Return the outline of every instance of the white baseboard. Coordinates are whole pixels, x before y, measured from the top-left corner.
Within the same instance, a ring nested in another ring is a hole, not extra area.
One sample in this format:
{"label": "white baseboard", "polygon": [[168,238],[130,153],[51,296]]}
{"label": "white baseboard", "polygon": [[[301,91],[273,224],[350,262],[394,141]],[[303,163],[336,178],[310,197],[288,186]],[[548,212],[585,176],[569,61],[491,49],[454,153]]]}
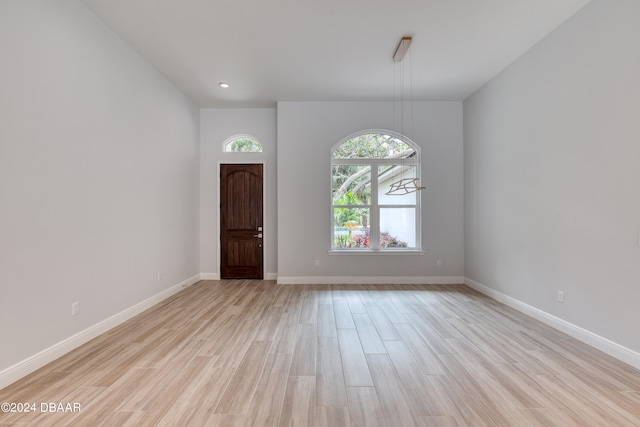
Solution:
{"label": "white baseboard", "polygon": [[475,290],[488,296],[493,299],[525,314],[609,355],[637,369],[640,369],[640,353],[634,351],[610,340],[543,311],[497,291],[471,279],[465,278],[464,284]]}
{"label": "white baseboard", "polygon": [[277,284],[464,284],[464,277],[439,277],[435,276],[421,277],[388,277],[380,276],[368,277],[356,276],[352,277],[328,276],[301,276],[297,277],[292,276],[288,277],[277,277]]}
{"label": "white baseboard", "polygon": [[198,274],[163,291],[92,326],[0,372],[0,389],[5,387],[22,378],[98,336],[119,325],[129,319],[182,290],[187,287],[192,285],[201,280],[201,275]]}

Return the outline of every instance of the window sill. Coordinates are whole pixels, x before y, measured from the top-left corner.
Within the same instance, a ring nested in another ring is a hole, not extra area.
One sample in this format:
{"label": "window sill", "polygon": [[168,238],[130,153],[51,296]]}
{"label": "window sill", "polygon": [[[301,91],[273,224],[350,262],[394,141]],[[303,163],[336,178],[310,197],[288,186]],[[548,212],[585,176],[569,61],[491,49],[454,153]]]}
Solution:
{"label": "window sill", "polygon": [[378,249],[380,250],[372,249],[332,249],[328,251],[328,255],[425,255],[425,250],[411,249],[404,250],[392,249]]}

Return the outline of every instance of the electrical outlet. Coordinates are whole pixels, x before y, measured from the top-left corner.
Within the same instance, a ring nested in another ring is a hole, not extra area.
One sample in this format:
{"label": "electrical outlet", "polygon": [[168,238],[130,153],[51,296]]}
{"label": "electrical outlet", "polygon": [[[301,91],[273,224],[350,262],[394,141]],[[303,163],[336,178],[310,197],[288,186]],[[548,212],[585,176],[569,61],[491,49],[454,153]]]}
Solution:
{"label": "electrical outlet", "polygon": [[442,261],[441,260],[437,260],[436,262],[436,266],[439,267],[443,266],[442,265]]}
{"label": "electrical outlet", "polygon": [[564,291],[558,290],[557,295],[557,301],[560,303],[564,303]]}
{"label": "electrical outlet", "polygon": [[158,281],[162,281],[162,274],[163,273],[159,272],[157,274],[157,279]]}
{"label": "electrical outlet", "polygon": [[79,314],[79,302],[74,302],[72,305],[71,313],[73,317]]}
{"label": "electrical outlet", "polygon": [[320,266],[320,262],[319,260],[315,260],[314,263],[315,267],[319,267]]}

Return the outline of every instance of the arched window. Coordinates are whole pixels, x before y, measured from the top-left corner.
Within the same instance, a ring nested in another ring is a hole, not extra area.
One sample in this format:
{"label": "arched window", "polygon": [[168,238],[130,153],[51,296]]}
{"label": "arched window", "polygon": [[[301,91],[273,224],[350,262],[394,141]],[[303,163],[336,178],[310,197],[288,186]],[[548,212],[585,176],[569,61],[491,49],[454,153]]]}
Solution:
{"label": "arched window", "polygon": [[234,152],[238,153],[243,152],[262,152],[263,150],[261,143],[257,141],[257,139],[249,135],[235,135],[225,141],[223,146],[225,152]]}
{"label": "arched window", "polygon": [[341,141],[332,148],[331,157],[331,232],[332,250],[339,251],[419,250],[421,245],[420,232],[420,191],[411,191],[393,192],[391,184],[403,180],[420,179],[420,148],[408,138],[394,132],[381,130],[368,130],[351,135]]}

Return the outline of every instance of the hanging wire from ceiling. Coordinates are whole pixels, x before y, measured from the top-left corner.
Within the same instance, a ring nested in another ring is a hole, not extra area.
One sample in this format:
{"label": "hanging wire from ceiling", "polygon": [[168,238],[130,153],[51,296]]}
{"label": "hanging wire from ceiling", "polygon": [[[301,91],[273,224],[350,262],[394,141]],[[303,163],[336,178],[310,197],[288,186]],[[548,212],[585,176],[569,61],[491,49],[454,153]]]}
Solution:
{"label": "hanging wire from ceiling", "polygon": [[[404,136],[404,106],[405,102],[404,98],[405,76],[405,70],[403,61],[405,54],[409,51],[409,85],[410,123],[411,133],[413,136],[413,97],[412,60],[412,56],[409,50],[412,40],[412,37],[403,37],[400,42],[394,54],[393,58],[395,63],[394,66],[394,76],[393,119],[394,131],[396,128],[396,80],[397,82],[396,71],[398,66],[400,70],[400,134]],[[425,187],[419,185],[417,177],[405,178],[405,167],[403,157],[400,166],[400,179],[391,183],[389,190],[384,194],[391,195],[400,196],[425,189]]]}

